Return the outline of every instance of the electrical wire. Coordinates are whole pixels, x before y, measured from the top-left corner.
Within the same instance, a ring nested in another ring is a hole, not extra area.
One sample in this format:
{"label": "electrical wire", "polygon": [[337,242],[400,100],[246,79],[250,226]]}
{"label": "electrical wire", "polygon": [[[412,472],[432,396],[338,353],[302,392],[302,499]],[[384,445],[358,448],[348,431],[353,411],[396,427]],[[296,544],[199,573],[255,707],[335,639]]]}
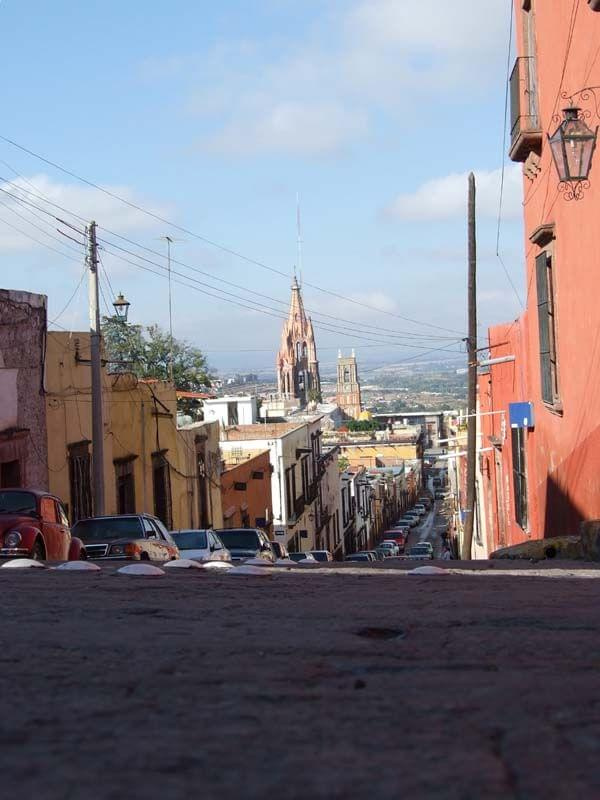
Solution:
{"label": "electrical wire", "polygon": [[[273,267],[259,260],[247,256],[240,252],[197,233],[137,204],[37,153],[9,138],[0,133],[0,140],[65,174],[143,214],[194,238],[257,267],[267,270],[289,280],[289,273]],[[304,280],[304,285],[326,294],[382,314],[402,319],[417,325],[452,333],[463,335],[463,332],[412,318],[376,307],[308,282]]]}
{"label": "electrical wire", "polygon": [[72,294],[65,305],[55,318],[49,321],[48,325],[56,325],[58,318],[59,320],[67,310],[75,298],[78,294],[88,271],[87,265],[85,265],[81,276]]}

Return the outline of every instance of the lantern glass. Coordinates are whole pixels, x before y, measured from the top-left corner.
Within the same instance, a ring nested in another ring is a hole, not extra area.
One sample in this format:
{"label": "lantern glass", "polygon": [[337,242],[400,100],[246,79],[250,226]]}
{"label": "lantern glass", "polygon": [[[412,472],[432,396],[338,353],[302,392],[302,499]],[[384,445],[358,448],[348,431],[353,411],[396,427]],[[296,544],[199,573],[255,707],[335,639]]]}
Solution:
{"label": "lantern glass", "polygon": [[130,304],[121,292],[116,299],[113,304],[118,319],[124,322],[128,322],[127,321]]}
{"label": "lantern glass", "polygon": [[579,108],[568,108],[564,110],[565,119],[549,139],[549,143],[557,171],[561,182],[578,182],[587,180],[591,168],[593,153],[596,145],[597,131],[592,131],[579,116]]}

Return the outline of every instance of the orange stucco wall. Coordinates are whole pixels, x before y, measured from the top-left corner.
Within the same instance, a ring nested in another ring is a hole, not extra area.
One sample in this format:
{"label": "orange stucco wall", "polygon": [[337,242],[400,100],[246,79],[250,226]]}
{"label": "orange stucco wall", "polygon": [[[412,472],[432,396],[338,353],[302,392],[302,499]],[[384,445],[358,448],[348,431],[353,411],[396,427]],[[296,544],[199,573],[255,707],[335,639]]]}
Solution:
{"label": "orange stucco wall", "polygon": [[[529,526],[524,532],[515,522],[510,449],[510,430],[502,450],[503,467],[509,477],[510,515],[506,531],[506,543],[576,531],[580,520],[600,517],[600,256],[598,220],[600,216],[600,152],[596,152],[589,185],[582,199],[568,202],[562,193],[545,134],[555,132],[562,109],[571,103],[560,95],[573,96],[575,104],[590,112],[587,122],[594,129],[600,122],[596,100],[600,101],[600,91],[583,97],[578,94],[585,86],[600,86],[600,13],[592,12],[587,1],[533,0],[538,105],[542,132],[541,156],[538,175],[533,179],[524,176],[525,267],[527,292],[525,313],[516,323],[490,329],[491,344],[508,341],[508,345],[492,349],[492,356],[515,354],[515,363],[491,367],[490,376],[480,376],[480,405],[489,409],[507,409],[510,401],[534,401],[535,427],[528,432],[527,455]],[[553,224],[555,239],[548,247],[552,249],[560,400],[563,410],[544,405],[541,390],[535,259],[542,249],[529,238],[540,225]],[[523,0],[514,0],[518,55],[526,55]],[[494,475],[489,478],[494,494],[488,504],[488,517],[493,522],[494,544],[503,544],[497,516],[491,513],[498,497]],[[482,419],[482,430],[489,436],[491,422]],[[490,467],[491,456],[486,454],[482,468]]]}
{"label": "orange stucco wall", "polygon": [[[272,519],[271,473],[269,451],[264,451],[234,466],[228,466],[221,476],[221,485],[223,513],[226,518],[224,523],[225,527],[242,527],[246,518],[248,527],[255,527],[258,519],[268,517],[270,523]],[[235,483],[247,485],[243,491],[235,488]],[[264,529],[270,532],[270,524]],[[263,476],[257,478],[258,473]]]}

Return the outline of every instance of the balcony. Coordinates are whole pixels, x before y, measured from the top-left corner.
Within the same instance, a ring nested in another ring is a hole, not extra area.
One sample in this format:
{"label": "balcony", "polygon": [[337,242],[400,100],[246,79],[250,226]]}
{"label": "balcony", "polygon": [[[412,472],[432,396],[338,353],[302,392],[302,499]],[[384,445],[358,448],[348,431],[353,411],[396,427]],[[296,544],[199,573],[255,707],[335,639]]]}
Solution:
{"label": "balcony", "polygon": [[511,120],[511,141],[509,153],[510,159],[516,162],[524,162],[532,151],[541,154],[542,134],[537,108],[537,91],[535,77],[535,60],[531,57],[518,57],[510,77]]}

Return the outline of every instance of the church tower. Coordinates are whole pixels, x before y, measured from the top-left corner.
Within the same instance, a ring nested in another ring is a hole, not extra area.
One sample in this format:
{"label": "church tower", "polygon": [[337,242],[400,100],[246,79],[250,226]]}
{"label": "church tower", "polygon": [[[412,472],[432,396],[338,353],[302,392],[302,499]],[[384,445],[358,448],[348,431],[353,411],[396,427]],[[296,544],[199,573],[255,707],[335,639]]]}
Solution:
{"label": "church tower", "polygon": [[358,419],[362,410],[361,405],[361,391],[358,377],[357,360],[353,349],[350,357],[343,357],[340,350],[338,356],[337,379],[337,394],[336,401],[338,406],[342,409],[346,416],[354,419]]}
{"label": "church tower", "polygon": [[320,375],[312,322],[305,312],[302,299],[300,286],[295,276],[292,285],[292,295],[289,313],[282,332],[281,343],[276,362],[278,381],[278,396],[285,400],[296,400],[302,408],[312,399],[321,399]]}

